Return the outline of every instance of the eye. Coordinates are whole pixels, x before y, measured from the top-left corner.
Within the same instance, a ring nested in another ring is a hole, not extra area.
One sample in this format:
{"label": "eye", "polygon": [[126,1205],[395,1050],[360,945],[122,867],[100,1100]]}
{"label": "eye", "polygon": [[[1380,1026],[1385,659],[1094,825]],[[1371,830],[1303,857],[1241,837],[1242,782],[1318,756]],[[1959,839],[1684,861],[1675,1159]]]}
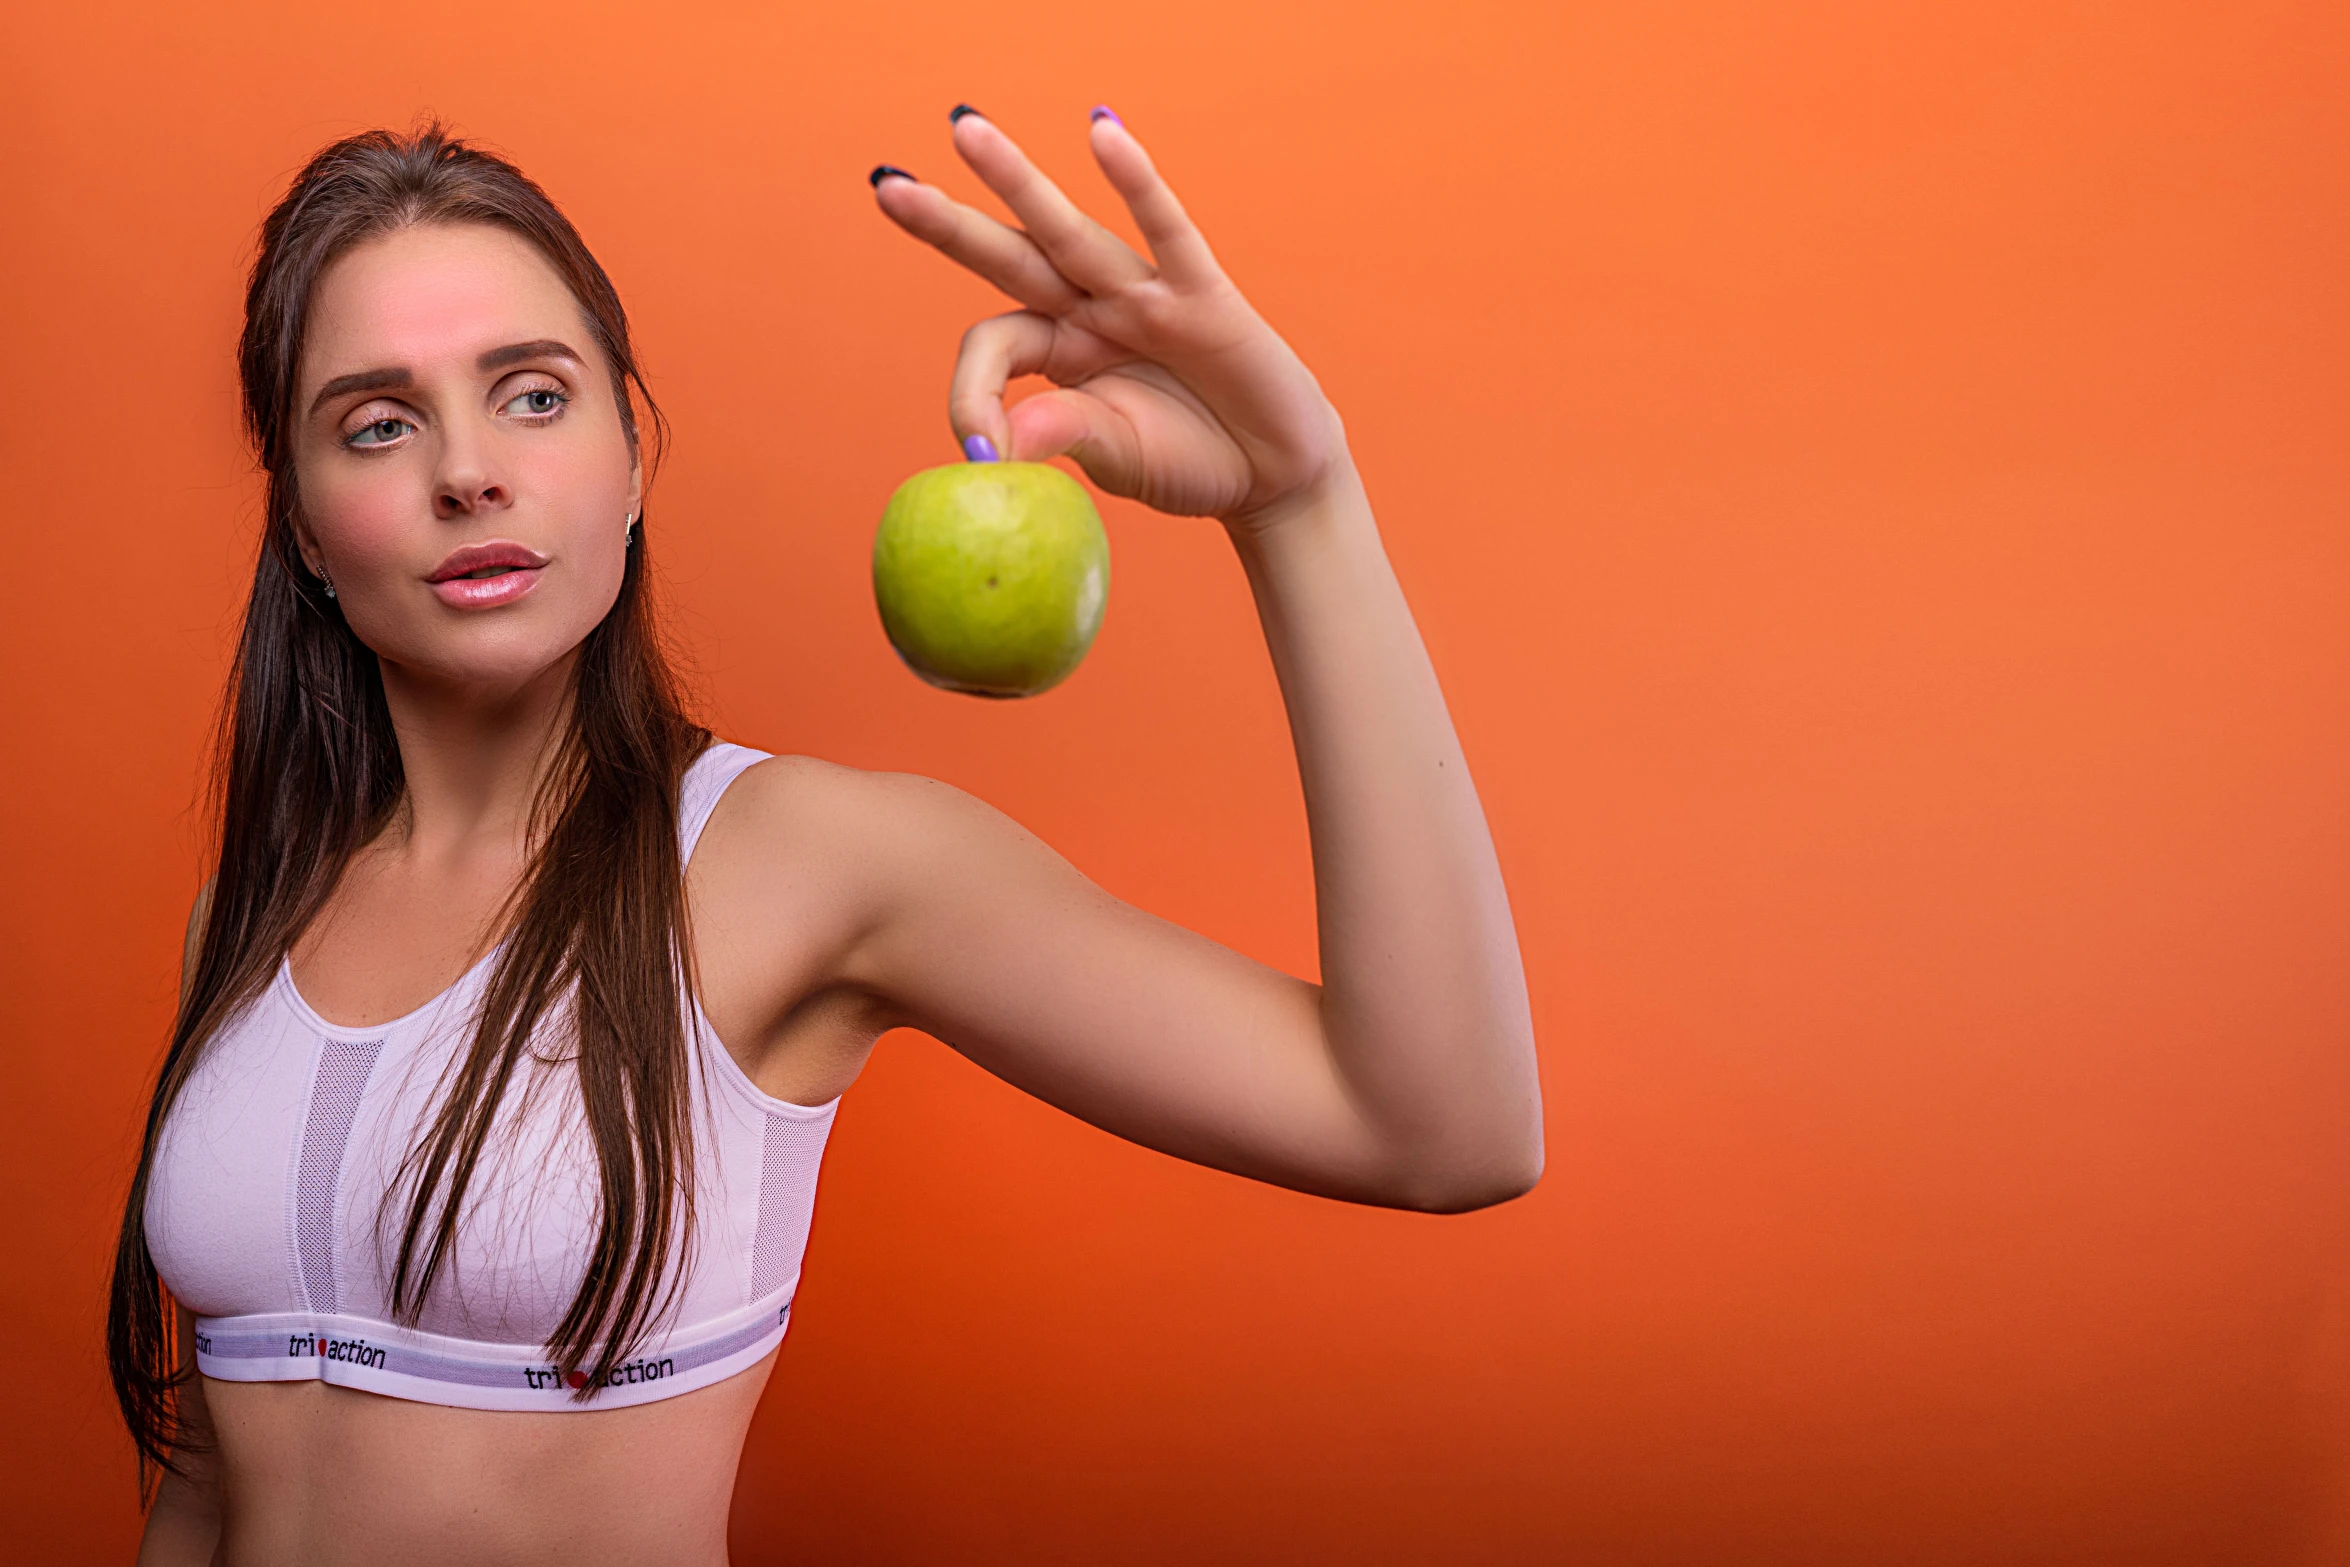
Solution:
{"label": "eye", "polygon": [[355,447],[382,446],[397,441],[416,427],[409,421],[393,417],[386,417],[371,422],[345,437],[345,445]]}
{"label": "eye", "polygon": [[552,388],[534,388],[517,394],[505,406],[507,412],[527,417],[543,418],[560,412],[569,399],[563,392]]}

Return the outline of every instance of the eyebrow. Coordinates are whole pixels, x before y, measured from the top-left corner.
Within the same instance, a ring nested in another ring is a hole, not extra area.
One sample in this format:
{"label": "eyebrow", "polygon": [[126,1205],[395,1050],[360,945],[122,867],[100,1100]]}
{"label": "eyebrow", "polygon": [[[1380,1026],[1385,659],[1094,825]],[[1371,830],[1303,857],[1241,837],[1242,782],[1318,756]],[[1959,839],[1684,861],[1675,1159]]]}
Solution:
{"label": "eyebrow", "polygon": [[[412,385],[412,371],[405,367],[384,367],[337,376],[324,384],[314,398],[309,411],[313,415],[331,399],[354,392],[382,390]],[[559,340],[543,339],[508,345],[483,352],[476,361],[478,371],[489,372],[533,359],[564,358],[576,364],[585,362],[576,351]]]}
{"label": "eyebrow", "polygon": [[412,372],[404,367],[387,367],[348,374],[331,379],[320,388],[310,407],[310,414],[315,415],[330,399],[356,391],[371,391],[410,385]]}
{"label": "eyebrow", "polygon": [[477,369],[485,372],[504,368],[531,359],[560,357],[576,363],[585,363],[577,352],[559,340],[543,339],[506,346],[487,351],[477,358]]}

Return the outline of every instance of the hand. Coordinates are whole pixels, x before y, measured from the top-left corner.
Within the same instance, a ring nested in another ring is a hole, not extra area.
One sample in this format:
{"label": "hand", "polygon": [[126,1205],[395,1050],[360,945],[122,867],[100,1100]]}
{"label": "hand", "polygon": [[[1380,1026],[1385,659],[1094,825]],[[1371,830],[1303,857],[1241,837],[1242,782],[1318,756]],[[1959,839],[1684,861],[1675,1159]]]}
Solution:
{"label": "hand", "polygon": [[[1006,459],[1035,460],[1067,453],[1100,488],[1172,514],[1215,516],[1236,527],[1259,526],[1348,467],[1342,423],[1308,369],[1232,285],[1137,139],[1107,110],[1094,111],[1090,149],[1112,185],[1122,196],[1152,254],[1146,259],[1075,206],[1003,132],[974,111],[957,115],[952,134],[958,153],[1020,221],[1015,229],[893,168],[874,172],[877,202],[895,222],[1004,292],[1025,308],[978,323],[965,336],[954,373],[948,411],[959,441],[982,436]],[[1011,377],[1044,375],[1058,387],[1006,409],[1002,395]]]}

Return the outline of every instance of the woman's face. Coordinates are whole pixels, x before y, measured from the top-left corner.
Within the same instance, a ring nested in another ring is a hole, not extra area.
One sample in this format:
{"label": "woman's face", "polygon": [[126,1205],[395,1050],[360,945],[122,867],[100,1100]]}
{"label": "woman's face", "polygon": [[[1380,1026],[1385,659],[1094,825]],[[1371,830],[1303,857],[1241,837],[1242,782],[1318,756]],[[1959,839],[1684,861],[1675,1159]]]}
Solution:
{"label": "woman's face", "polygon": [[352,631],[387,663],[429,683],[512,691],[568,656],[612,608],[624,576],[626,527],[639,506],[639,476],[605,363],[576,300],[533,245],[506,230],[479,224],[411,225],[342,255],[316,283],[297,380],[295,455],[302,555],[314,571],[324,566]]}

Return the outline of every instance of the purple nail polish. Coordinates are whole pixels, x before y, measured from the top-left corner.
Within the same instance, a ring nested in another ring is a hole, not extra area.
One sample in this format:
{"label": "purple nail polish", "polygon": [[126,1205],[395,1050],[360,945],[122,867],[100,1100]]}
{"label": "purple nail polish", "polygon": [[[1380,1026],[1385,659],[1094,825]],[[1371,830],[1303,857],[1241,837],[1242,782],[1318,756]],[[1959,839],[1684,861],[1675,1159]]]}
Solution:
{"label": "purple nail polish", "polygon": [[1121,117],[1113,110],[1106,105],[1098,105],[1091,110],[1089,117],[1089,123],[1101,120],[1105,118],[1122,127],[1124,123]]}
{"label": "purple nail polish", "polygon": [[985,435],[976,433],[964,438],[963,447],[967,460],[976,463],[995,462],[1001,460],[993,442]]}

